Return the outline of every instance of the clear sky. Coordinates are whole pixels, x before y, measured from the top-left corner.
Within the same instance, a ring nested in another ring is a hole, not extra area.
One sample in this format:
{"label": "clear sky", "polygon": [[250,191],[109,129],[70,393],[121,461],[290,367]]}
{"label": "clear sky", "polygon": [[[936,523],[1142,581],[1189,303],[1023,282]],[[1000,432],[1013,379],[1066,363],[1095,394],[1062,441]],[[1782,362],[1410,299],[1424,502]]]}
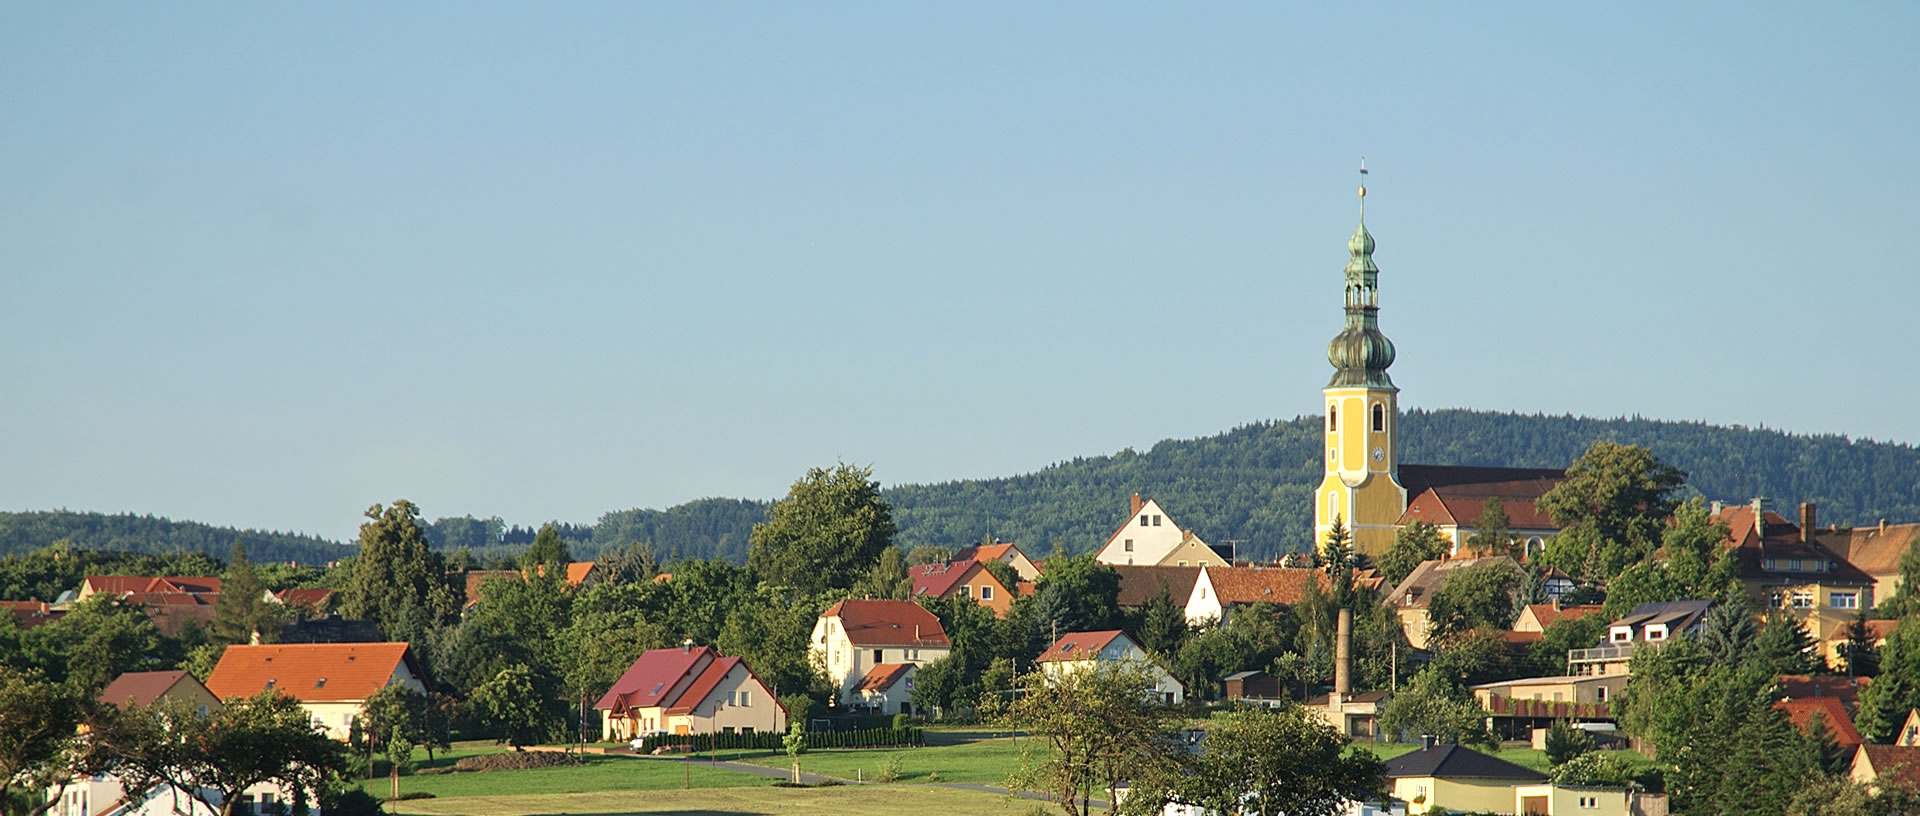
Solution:
{"label": "clear sky", "polygon": [[125,511],[350,539],[367,505],[409,497],[431,518],[472,514],[528,524],[714,496],[776,498],[809,466],[861,462],[886,484],[1014,475],[1059,461],[1316,411],[1339,307],[1359,158],[1366,156],[1385,331],[1398,345],[1403,405],[1694,420],[1915,442],[1920,324],[1916,214],[1920,7],[1910,3],[1214,3],[15,3],[0,12],[0,509]]}

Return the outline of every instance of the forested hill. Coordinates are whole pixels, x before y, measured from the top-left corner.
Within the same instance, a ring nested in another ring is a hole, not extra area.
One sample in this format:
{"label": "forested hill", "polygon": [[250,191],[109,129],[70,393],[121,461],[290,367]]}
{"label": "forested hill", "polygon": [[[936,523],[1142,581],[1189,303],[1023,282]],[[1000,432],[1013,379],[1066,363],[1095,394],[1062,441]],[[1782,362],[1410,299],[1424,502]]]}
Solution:
{"label": "forested hill", "polygon": [[[1100,544],[1127,515],[1127,500],[1132,491],[1158,499],[1174,520],[1214,544],[1237,540],[1241,558],[1265,558],[1309,547],[1312,490],[1321,477],[1319,417],[1305,417],[1287,421],[1252,424],[1213,437],[1161,442],[1148,451],[1078,459],[1020,477],[895,487],[885,494],[894,505],[903,544],[963,545],[990,533],[1044,554],[1058,540],[1077,553]],[[1920,451],[1913,446],[1682,422],[1505,414],[1465,410],[1413,411],[1404,414],[1400,426],[1402,463],[1565,468],[1597,439],[1642,445],[1690,474],[1689,487],[1710,499],[1745,501],[1763,495],[1785,506],[1805,500],[1818,503],[1820,523],[1869,524],[1881,518],[1920,522]]]}
{"label": "forested hill", "polygon": [[[1213,544],[1236,541],[1242,558],[1268,558],[1309,546],[1310,492],[1321,476],[1319,417],[1251,424],[1211,437],[1161,442],[1149,450],[1075,459],[1023,476],[888,488],[903,546],[965,546],[989,534],[1020,543],[1039,557],[1058,542],[1076,553],[1096,547],[1125,517],[1131,492],[1159,499],[1173,519]],[[1866,524],[1879,520],[1920,521],[1920,451],[1910,445],[1682,422],[1516,415],[1463,410],[1415,411],[1400,420],[1401,461],[1410,463],[1565,468],[1597,438],[1642,445],[1690,474],[1689,488],[1708,498],[1740,503],[1764,495],[1788,510],[1801,500],[1818,503],[1820,523]],[[66,537],[79,547],[165,553],[194,550],[224,559],[236,538],[246,540],[254,560],[320,563],[339,557],[343,548],[312,536],[235,530],[145,516],[55,513],[0,513],[0,555],[30,550]],[[577,559],[636,541],[648,542],[664,561],[677,555],[744,562],[750,527],[765,518],[769,501],[715,498],[664,509],[606,512],[595,525],[562,526]],[[468,547],[481,555],[515,554],[531,540],[533,529],[466,517],[435,520],[430,536],[438,548]],[[878,462],[875,476],[886,479],[886,463]]]}
{"label": "forested hill", "polygon": [[356,553],[354,549],[310,535],[237,529],[145,515],[61,511],[37,512],[0,512],[0,556],[28,552],[65,539],[77,548],[100,551],[121,551],[159,555],[200,552],[221,559],[228,557],[236,540],[245,542],[250,560],[257,562],[298,562],[302,564],[323,564]]}

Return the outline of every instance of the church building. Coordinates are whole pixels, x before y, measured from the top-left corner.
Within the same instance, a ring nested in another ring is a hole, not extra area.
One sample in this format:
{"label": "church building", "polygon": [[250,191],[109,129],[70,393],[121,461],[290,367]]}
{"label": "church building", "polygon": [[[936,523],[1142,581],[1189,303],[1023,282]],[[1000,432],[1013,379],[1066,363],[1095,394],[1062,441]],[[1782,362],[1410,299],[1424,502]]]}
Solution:
{"label": "church building", "polygon": [[1324,477],[1315,492],[1314,545],[1323,549],[1336,522],[1349,531],[1353,552],[1377,556],[1391,548],[1397,528],[1418,521],[1439,522],[1458,551],[1488,498],[1498,498],[1511,516],[1524,519],[1516,533],[1531,544],[1555,531],[1536,514],[1520,512],[1565,478],[1561,471],[1511,468],[1399,464],[1397,389],[1386,371],[1396,359],[1395,345],[1379,330],[1378,268],[1372,259],[1376,244],[1364,222],[1365,186],[1361,186],[1361,221],[1347,243],[1351,258],[1345,268],[1344,303],[1345,327],[1329,344],[1326,357],[1336,371],[1324,390]]}

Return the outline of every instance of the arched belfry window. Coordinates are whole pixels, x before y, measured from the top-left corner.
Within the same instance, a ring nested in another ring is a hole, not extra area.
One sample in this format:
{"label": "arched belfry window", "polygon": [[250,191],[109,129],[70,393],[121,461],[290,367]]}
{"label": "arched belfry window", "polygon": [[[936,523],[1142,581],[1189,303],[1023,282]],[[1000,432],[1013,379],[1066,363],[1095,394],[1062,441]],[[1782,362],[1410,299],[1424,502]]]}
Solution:
{"label": "arched belfry window", "polygon": [[1385,430],[1385,409],[1383,404],[1379,403],[1375,403],[1372,407],[1372,431],[1378,433],[1383,433]]}
{"label": "arched belfry window", "polygon": [[1327,430],[1330,432],[1337,432],[1338,428],[1338,407],[1334,404],[1330,403],[1328,407],[1327,420]]}

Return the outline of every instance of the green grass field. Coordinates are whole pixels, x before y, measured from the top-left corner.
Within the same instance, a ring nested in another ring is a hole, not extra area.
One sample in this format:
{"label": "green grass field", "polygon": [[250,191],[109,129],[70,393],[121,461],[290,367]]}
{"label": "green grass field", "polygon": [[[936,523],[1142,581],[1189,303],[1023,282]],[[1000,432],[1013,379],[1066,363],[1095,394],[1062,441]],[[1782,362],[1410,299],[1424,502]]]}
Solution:
{"label": "green grass field", "polygon": [[759,787],[648,791],[644,795],[631,792],[612,792],[577,794],[492,795],[443,800],[418,800],[393,803],[398,813],[419,816],[531,816],[553,814],[576,816],[617,816],[623,814],[697,814],[701,816],[753,816],[778,814],[796,816],[839,816],[843,814],[945,813],[1020,816],[1033,812],[1042,803],[1012,799],[1006,796],[922,785],[869,785],[798,789]]}
{"label": "green grass field", "polygon": [[[938,738],[930,733],[928,747],[900,749],[827,749],[811,751],[799,757],[802,771],[847,779],[872,780],[893,756],[900,758],[898,781],[907,783],[958,782],[1000,785],[1019,763],[1022,750],[1045,750],[1047,744],[1031,737],[1022,737],[1017,742],[1008,738],[987,736],[988,732],[978,732],[956,739],[952,733]],[[790,768],[792,760],[782,753],[721,751],[720,758],[784,769]]]}
{"label": "green grass field", "polygon": [[[437,798],[462,798],[503,794],[571,794],[591,792],[679,789],[686,786],[690,777],[692,788],[711,788],[770,785],[771,779],[691,764],[588,754],[582,766],[517,770],[414,775],[400,777],[400,793],[426,792]],[[457,744],[453,751],[440,754],[431,767],[449,767],[460,757],[504,751],[504,747],[485,742]],[[384,761],[375,768],[379,778],[363,781],[362,786],[369,794],[385,799],[391,790]],[[424,750],[415,753],[421,766],[427,766]]]}

